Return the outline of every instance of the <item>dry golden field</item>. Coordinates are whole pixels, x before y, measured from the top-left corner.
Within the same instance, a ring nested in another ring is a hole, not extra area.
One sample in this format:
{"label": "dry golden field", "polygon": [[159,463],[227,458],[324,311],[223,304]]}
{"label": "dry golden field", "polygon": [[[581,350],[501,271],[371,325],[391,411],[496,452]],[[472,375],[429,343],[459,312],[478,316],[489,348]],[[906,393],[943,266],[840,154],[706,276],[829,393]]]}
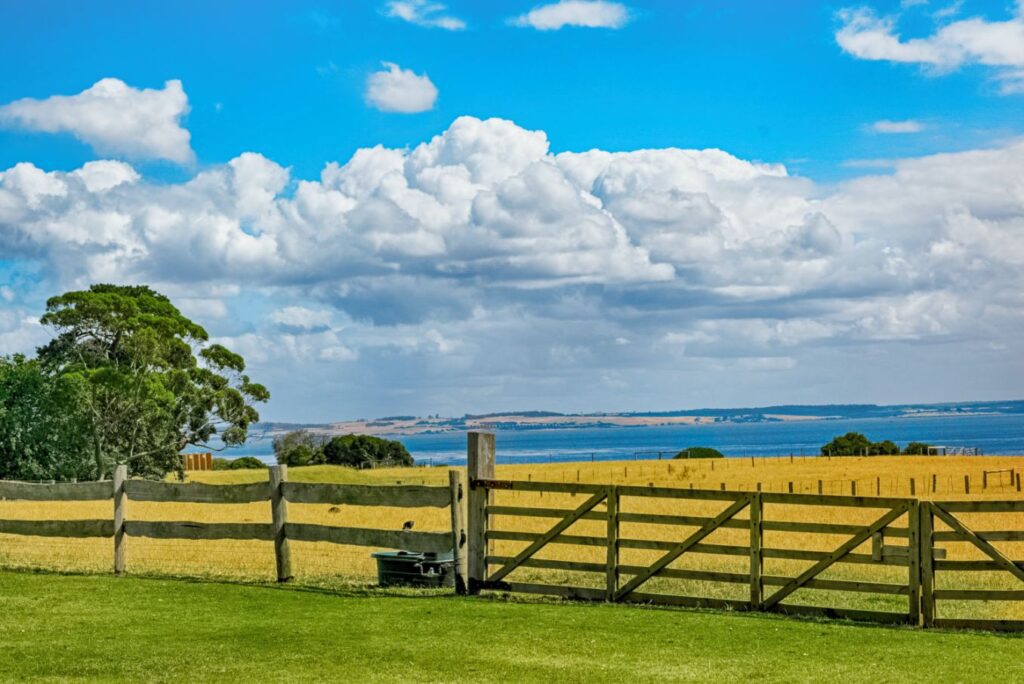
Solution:
{"label": "dry golden field", "polygon": [[[1016,489],[1016,474],[1024,471],[1024,457],[921,457],[805,458],[642,461],[565,464],[498,465],[498,478],[556,482],[605,483],[736,490],[788,492],[818,493],[850,494],[855,481],[857,495],[909,497],[912,484],[916,497],[940,500],[1020,500],[1024,495]],[[196,541],[131,538],[128,542],[128,572],[224,577],[252,580],[273,580],[274,560],[272,544],[258,541]],[[0,535],[0,566],[107,572],[111,567],[112,543],[105,539],[59,539]],[[410,519],[418,531],[444,531],[450,526],[447,509],[405,509],[289,504],[289,521],[399,530]],[[293,568],[300,582],[365,581],[375,575],[370,549],[318,543],[292,542]],[[270,504],[178,504],[128,501],[127,517],[136,520],[186,520],[204,522],[270,522]],[[446,468],[385,469],[366,471],[322,466],[290,469],[292,481],[382,484],[448,484]],[[82,519],[111,517],[111,502],[34,502],[0,501],[0,519]],[[885,510],[767,504],[764,520],[869,524]],[[801,589],[793,597],[801,604],[904,611],[907,597]],[[712,516],[725,509],[722,502],[636,497],[623,497],[622,512]],[[749,590],[745,585],[656,578],[643,587],[645,591],[743,600]],[[1024,618],[1024,602],[944,601],[939,608],[942,617]],[[1005,572],[939,573],[936,586],[943,589],[1022,589],[1020,581]],[[907,584],[907,568],[880,564],[836,564],[822,578]],[[573,509],[587,498],[583,495],[496,491],[493,504]],[[767,531],[764,547],[829,551],[846,540],[844,536]],[[670,567],[745,574],[749,561],[746,557],[687,553]],[[511,579],[600,587],[605,579],[600,574],[519,568]],[[1024,530],[1024,515],[1017,513],[972,513],[959,516],[972,530]],[[692,528],[641,523],[622,523],[621,538],[680,541]],[[606,551],[601,547],[547,545],[536,558],[604,563]],[[495,516],[493,529],[543,533],[555,523],[552,518]],[[224,484],[265,480],[265,471],[222,471],[190,474],[193,481]],[[765,576],[796,576],[809,562],[768,558],[765,562]],[[744,529],[718,529],[705,542],[710,544],[747,545],[750,537]],[[942,542],[950,559],[983,560],[982,553],[966,542]],[[663,552],[623,549],[620,562],[626,565],[648,565]],[[574,524],[566,534],[604,536],[605,522],[584,519]],[[491,541],[490,555],[509,556],[524,547],[525,542]],[[996,547],[1013,560],[1024,561],[1024,542],[997,542]],[[891,539],[885,543],[906,545],[906,539]],[[892,526],[907,527],[906,515]],[[936,531],[949,529],[937,522]],[[870,553],[869,545],[857,551]]]}

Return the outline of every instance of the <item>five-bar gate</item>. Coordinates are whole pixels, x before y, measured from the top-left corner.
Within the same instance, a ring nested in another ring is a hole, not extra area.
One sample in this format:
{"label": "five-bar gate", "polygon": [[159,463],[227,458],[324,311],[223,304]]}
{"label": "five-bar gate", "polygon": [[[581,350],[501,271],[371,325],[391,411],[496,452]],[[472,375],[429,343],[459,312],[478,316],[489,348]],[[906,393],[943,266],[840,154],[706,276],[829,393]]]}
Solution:
{"label": "five-bar gate", "polygon": [[[942,618],[935,608],[944,601],[1024,601],[1024,565],[994,543],[1024,541],[1024,531],[975,531],[961,516],[995,512],[1024,512],[1024,502],[929,502],[916,499],[739,492],[582,483],[549,483],[495,478],[493,435],[471,432],[469,458],[469,579],[471,592],[493,590],[557,595],[570,598],[764,611],[929,626],[1024,630],[1024,621],[1010,619]],[[963,589],[945,574],[976,571],[1000,574],[1012,587]],[[951,556],[956,543],[971,545],[983,558],[966,560]],[[860,600],[841,600],[854,593]]]}

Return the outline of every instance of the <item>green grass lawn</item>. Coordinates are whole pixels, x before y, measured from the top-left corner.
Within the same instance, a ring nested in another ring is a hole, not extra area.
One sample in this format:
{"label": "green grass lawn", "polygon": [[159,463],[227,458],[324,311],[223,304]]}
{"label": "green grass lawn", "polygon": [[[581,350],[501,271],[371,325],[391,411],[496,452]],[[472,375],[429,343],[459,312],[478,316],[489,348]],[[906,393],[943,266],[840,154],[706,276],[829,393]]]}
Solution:
{"label": "green grass lawn", "polygon": [[646,681],[650,680],[787,681],[1024,681],[1024,637],[1007,635],[941,632],[804,621],[770,616],[715,613],[625,606],[503,601],[497,598],[460,598],[444,595],[231,584],[163,579],[0,572],[0,679],[71,679],[227,681],[304,680],[361,681]]}

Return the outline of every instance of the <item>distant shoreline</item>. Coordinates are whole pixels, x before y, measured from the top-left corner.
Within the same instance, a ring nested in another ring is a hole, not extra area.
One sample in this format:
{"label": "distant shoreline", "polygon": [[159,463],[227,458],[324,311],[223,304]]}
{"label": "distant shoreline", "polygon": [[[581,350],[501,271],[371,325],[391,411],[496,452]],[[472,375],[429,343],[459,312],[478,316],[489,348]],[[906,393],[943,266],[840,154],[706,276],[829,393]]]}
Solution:
{"label": "distant shoreline", "polygon": [[1024,414],[1024,400],[1006,401],[892,405],[787,405],[756,408],[702,409],[677,411],[570,414],[546,411],[521,411],[452,417],[430,416],[397,416],[336,422],[327,424],[263,423],[258,426],[271,435],[297,429],[306,429],[314,433],[329,436],[347,434],[360,434],[395,437],[454,433],[470,430],[533,431],[597,428],[624,428],[690,426],[703,426],[719,424],[783,423],[819,421],[892,418],[961,417]]}

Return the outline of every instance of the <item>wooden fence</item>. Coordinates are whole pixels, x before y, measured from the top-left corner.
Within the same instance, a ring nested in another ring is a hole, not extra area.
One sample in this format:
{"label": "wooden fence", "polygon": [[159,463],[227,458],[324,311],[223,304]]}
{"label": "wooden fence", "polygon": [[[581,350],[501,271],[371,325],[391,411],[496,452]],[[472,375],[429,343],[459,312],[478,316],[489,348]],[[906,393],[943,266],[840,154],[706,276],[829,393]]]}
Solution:
{"label": "wooden fence", "polygon": [[[117,469],[112,481],[51,484],[0,482],[0,499],[43,501],[112,501],[112,518],[88,520],[0,520],[0,533],[52,537],[104,537],[113,539],[114,572],[123,575],[127,565],[126,549],[131,538],[273,541],[279,581],[293,578],[290,540],[433,552],[455,551],[456,591],[475,593],[490,590],[545,594],[581,599],[764,611],[937,627],[1024,630],[1024,620],[943,616],[943,605],[976,602],[1024,602],[1024,561],[1012,558],[1005,543],[1024,542],[1024,529],[994,529],[983,517],[1007,513],[1024,522],[1024,501],[919,501],[913,498],[844,496],[496,479],[494,434],[470,432],[464,525],[461,473],[450,471],[448,486],[315,484],[288,482],[286,466],[270,467],[268,482],[236,485],[185,484],[128,479],[124,466]],[[447,532],[420,532],[292,523],[288,519],[288,503],[390,507],[449,507],[451,526]],[[130,520],[130,501],[230,504],[270,502],[270,523],[214,523]],[[982,588],[964,588],[947,578],[966,575],[996,576],[1000,581]],[[545,504],[495,501],[496,493],[546,497]],[[523,581],[522,572],[559,571],[554,581]],[[838,599],[849,593],[874,596],[873,601],[851,607]],[[533,530],[505,529],[494,523],[498,520],[532,521]],[[951,557],[954,545],[973,547],[975,558]],[[862,574],[854,578],[833,576],[837,568],[854,568]],[[705,560],[718,558],[740,565],[727,571]],[[567,558],[544,553],[555,548],[570,548]],[[698,506],[698,513],[682,514],[676,506]],[[793,600],[809,592],[817,599],[809,604]],[[710,590],[712,586],[730,588],[732,596]],[[565,575],[588,578],[566,585]],[[625,503],[657,504],[632,510]],[[589,525],[589,533],[579,535],[577,525]],[[682,586],[696,589],[685,594],[676,590]],[[680,568],[678,561],[696,561]],[[785,543],[794,537],[805,543]]]}
{"label": "wooden fence", "polygon": [[[1024,584],[1017,589],[941,589],[935,578],[945,572],[997,572],[1024,581],[1024,561],[1010,559],[992,543],[999,541],[1024,541],[1024,530],[972,530],[958,515],[964,513],[1005,512],[1024,513],[1024,501],[927,502],[916,499],[682,489],[662,487],[504,480],[494,478],[494,435],[470,432],[467,528],[469,532],[469,591],[493,590],[556,595],[570,598],[764,611],[926,626],[1024,630],[1024,620],[940,618],[935,607],[945,601],[1024,601]],[[750,588],[742,599],[644,592],[645,585],[655,578],[685,580],[696,586],[738,584]],[[624,511],[622,500],[698,502],[713,513],[686,515]],[[844,607],[828,598],[837,592],[865,593],[898,598],[905,607],[901,611]],[[676,560],[722,556],[744,559],[744,572],[723,572],[716,569],[670,567]],[[495,492],[533,493],[563,502],[562,508],[496,504]],[[826,550],[764,544],[765,533],[792,533],[804,540],[819,536]],[[841,564],[880,569],[884,579],[839,579],[822,576]],[[985,560],[950,560],[943,544],[967,542],[980,551]],[[524,568],[562,571],[555,582],[523,582],[509,577]],[[604,559],[577,560],[584,550],[540,559],[540,551],[559,545],[601,551]],[[553,520],[555,524],[531,531],[499,529],[494,520]],[[677,530],[657,539],[622,535],[623,524]],[[660,554],[645,564],[626,564],[619,559],[624,550],[656,551]],[[824,597],[813,606],[791,602],[794,594],[807,588]],[[790,561],[791,574],[765,574],[765,562]],[[585,521],[600,525],[601,534],[570,534],[570,528]],[[850,510],[851,519],[870,517],[866,523],[820,522],[836,518],[835,509]],[[721,530],[732,530],[733,543],[709,543],[708,537]],[[511,541],[521,543],[517,551],[498,554],[487,551],[495,542],[508,546]],[[567,586],[564,576],[589,577],[590,581]],[[564,507],[567,496],[585,498],[578,506]],[[788,519],[773,519],[768,510],[789,512]],[[734,542],[741,533],[746,543]],[[819,514],[829,508],[833,515]]]}
{"label": "wooden fence", "polygon": [[[465,589],[466,537],[462,521],[462,486],[460,472],[450,471],[449,486],[328,484],[288,482],[286,465],[269,467],[269,481],[249,484],[215,485],[196,483],[176,483],[128,479],[125,465],[117,468],[112,481],[47,484],[0,481],[0,499],[40,501],[86,501],[113,500],[113,518],[86,520],[0,520],[0,533],[49,537],[111,537],[114,545],[114,573],[125,573],[128,541],[132,537],[203,540],[262,540],[274,543],[278,581],[288,581],[293,575],[289,541],[326,542],[335,544],[455,554],[455,582],[458,591]],[[450,507],[450,532],[424,532],[293,523],[288,521],[288,503],[414,508],[419,507]],[[158,521],[130,520],[130,501],[226,504],[269,502],[272,516],[269,523],[205,523],[189,521]]]}

